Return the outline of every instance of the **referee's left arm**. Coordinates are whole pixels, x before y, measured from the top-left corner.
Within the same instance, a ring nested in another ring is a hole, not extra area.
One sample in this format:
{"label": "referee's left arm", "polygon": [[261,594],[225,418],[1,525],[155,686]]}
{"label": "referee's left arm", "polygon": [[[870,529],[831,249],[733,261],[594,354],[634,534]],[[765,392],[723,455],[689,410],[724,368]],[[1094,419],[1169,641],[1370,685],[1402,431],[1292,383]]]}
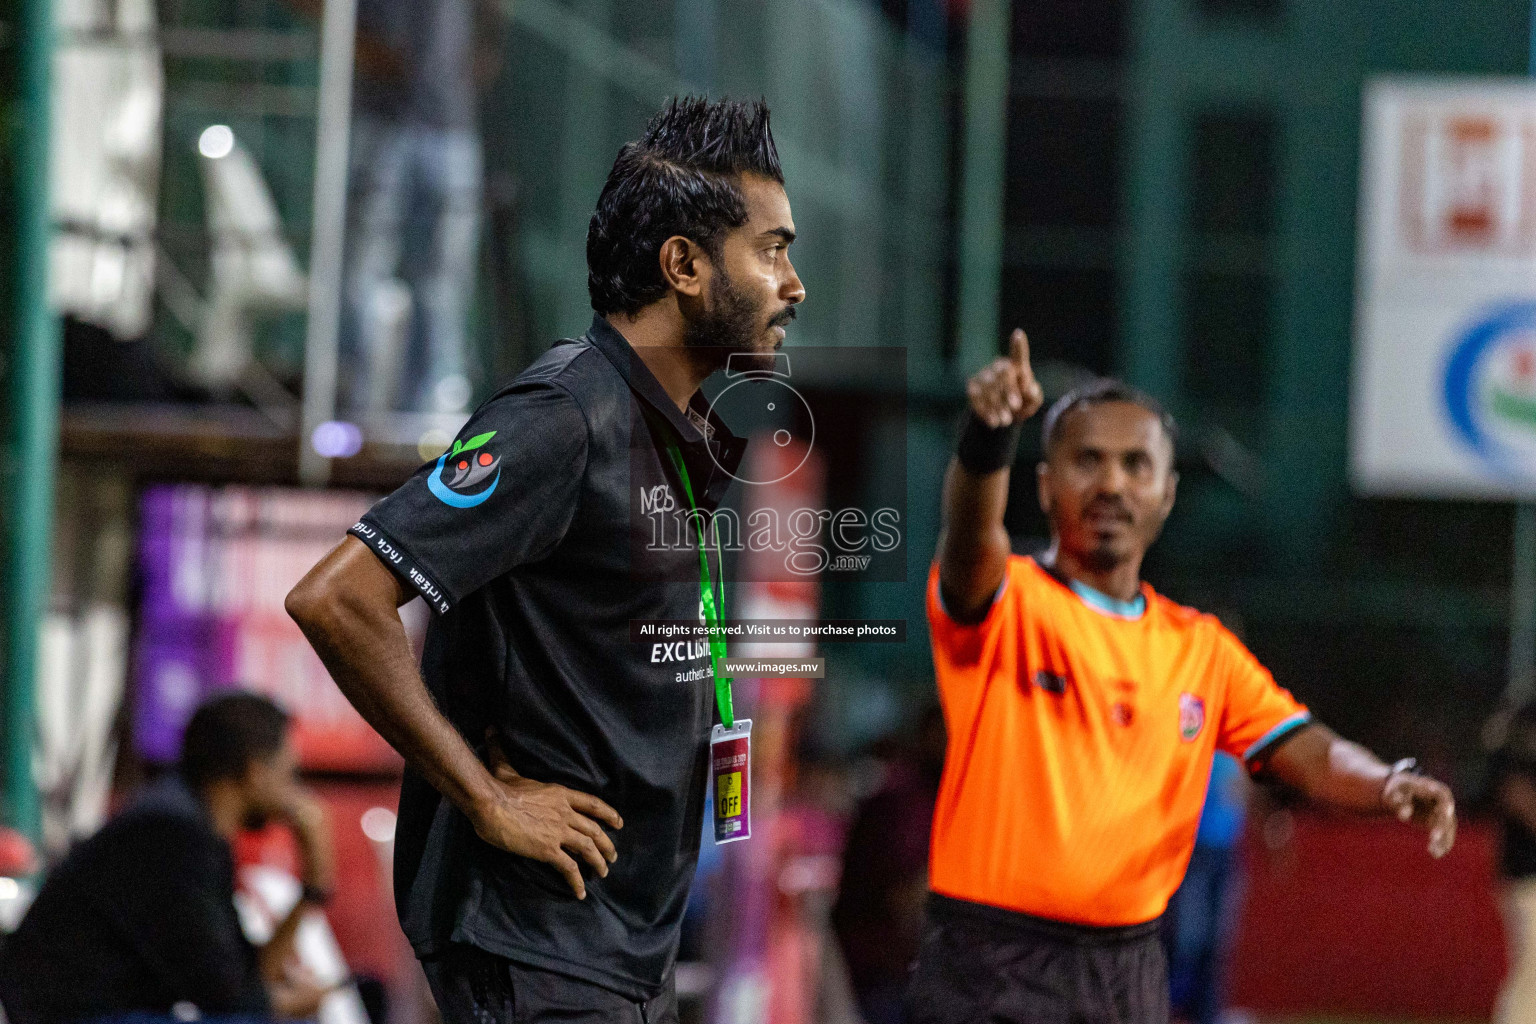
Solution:
{"label": "referee's left arm", "polygon": [[1403,765],[1389,766],[1364,747],[1344,739],[1326,727],[1315,722],[1302,727],[1269,755],[1263,768],[1267,774],[1303,793],[1308,799],[1327,806],[1367,814],[1391,814],[1406,822],[1411,821],[1429,830],[1429,852],[1438,859],[1453,846],[1456,829],[1455,803],[1449,787],[1435,779],[1414,773]]}

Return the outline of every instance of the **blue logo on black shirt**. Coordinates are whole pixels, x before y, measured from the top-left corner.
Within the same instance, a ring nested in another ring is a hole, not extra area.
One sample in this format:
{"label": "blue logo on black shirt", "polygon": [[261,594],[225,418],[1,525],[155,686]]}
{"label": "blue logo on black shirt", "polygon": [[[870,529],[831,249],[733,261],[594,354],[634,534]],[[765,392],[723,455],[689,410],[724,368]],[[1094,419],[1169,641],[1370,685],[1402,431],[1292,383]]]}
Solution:
{"label": "blue logo on black shirt", "polygon": [[[441,455],[427,481],[430,492],[446,504],[458,508],[468,508],[476,506],[487,500],[495,490],[498,483],[500,458],[480,449],[495,436],[496,431],[489,431],[476,436],[466,442],[456,441],[452,449]],[[461,489],[478,486],[488,477],[492,477],[490,485],[477,493],[467,494]],[[445,468],[451,458],[453,475],[448,481],[443,480]]]}

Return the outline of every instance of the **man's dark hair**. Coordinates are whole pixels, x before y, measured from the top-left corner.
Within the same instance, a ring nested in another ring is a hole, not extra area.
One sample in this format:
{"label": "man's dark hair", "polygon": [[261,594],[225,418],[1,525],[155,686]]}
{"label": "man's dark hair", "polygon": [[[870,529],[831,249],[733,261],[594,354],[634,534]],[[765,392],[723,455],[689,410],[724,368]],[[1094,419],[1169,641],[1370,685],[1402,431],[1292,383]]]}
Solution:
{"label": "man's dark hair", "polygon": [[702,246],[712,259],[718,260],[724,233],[745,223],[748,215],[740,186],[741,175],[750,173],[784,183],[766,103],[676,97],[649,122],[641,139],[623,145],[607,178],[590,222],[587,243],[588,284],[592,307],[600,314],[633,313],[666,295],[667,287],[659,265],[659,250],[668,237],[683,236]]}
{"label": "man's dark hair", "polygon": [[215,696],[200,705],[187,725],[182,741],[179,771],[185,782],[195,790],[218,780],[242,778],[250,763],[272,757],[282,748],[289,725],[289,715],[268,698],[254,693],[238,691]]}
{"label": "man's dark hair", "polygon": [[1048,457],[1058,438],[1059,424],[1065,415],[1076,410],[1111,403],[1126,403],[1139,406],[1151,414],[1158,420],[1171,447],[1176,446],[1178,435],[1177,425],[1169,412],[1154,398],[1142,391],[1113,378],[1099,378],[1064,395],[1051,406],[1044,419],[1042,437],[1042,449]]}

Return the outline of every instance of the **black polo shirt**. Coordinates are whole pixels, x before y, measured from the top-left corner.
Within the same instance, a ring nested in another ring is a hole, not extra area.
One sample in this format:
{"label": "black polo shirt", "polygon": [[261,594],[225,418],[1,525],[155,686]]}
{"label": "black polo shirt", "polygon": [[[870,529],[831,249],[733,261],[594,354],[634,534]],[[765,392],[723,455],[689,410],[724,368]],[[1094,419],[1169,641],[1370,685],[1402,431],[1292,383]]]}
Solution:
{"label": "black polo shirt", "polygon": [[714,702],[706,645],[632,643],[631,619],[697,619],[700,605],[698,552],[691,547],[649,551],[650,520],[640,513],[665,493],[683,510],[687,501],[666,449],[679,446],[701,508],[716,508],[746,445],[708,415],[700,395],[685,417],[620,334],[599,316],[584,337],[559,343],[476,411],[449,452],[373,507],[352,530],[435,610],[423,656],[423,678],[441,710],[478,751],[488,728],[496,732],[514,769],[526,777],[594,794],[619,811],[625,827],[611,834],[619,856],[605,879],[586,870],[588,898],[579,902],[552,866],[497,850],[478,838],[466,818],[409,769],[403,782],[395,856],[396,900],[403,928],[420,957],[460,941],[529,965],[573,975],[637,999],[654,997],[674,963],[681,920],[698,853]]}

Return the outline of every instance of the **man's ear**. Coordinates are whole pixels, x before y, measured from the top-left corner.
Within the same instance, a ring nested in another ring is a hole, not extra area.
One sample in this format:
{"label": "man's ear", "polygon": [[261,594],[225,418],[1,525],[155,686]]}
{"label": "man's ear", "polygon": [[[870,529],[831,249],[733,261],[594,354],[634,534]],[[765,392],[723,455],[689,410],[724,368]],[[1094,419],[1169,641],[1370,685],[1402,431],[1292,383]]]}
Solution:
{"label": "man's ear", "polygon": [[1051,508],[1049,486],[1049,478],[1050,474],[1047,462],[1043,460],[1038,463],[1036,467],[1038,502],[1043,513],[1049,518],[1051,514]]}
{"label": "man's ear", "polygon": [[701,246],[682,236],[675,235],[668,238],[661,246],[658,255],[661,272],[664,280],[670,288],[686,296],[697,297],[703,294],[711,268],[708,257]]}
{"label": "man's ear", "polygon": [[1166,493],[1162,509],[1162,514],[1164,521],[1170,515],[1175,501],[1179,475],[1176,471],[1170,469],[1169,473]]}

